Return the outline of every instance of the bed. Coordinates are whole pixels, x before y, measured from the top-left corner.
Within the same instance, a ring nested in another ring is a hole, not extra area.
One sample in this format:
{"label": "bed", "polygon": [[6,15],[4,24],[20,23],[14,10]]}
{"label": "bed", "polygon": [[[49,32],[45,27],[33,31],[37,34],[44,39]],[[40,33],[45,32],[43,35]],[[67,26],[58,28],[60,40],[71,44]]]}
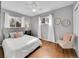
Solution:
{"label": "bed", "polygon": [[18,38],[8,38],[4,40],[3,41],[2,45],[4,52],[4,56],[7,58],[23,58],[28,55],[38,47],[42,45],[41,41],[39,41],[41,40],[37,38],[32,36],[26,35],[23,36]]}

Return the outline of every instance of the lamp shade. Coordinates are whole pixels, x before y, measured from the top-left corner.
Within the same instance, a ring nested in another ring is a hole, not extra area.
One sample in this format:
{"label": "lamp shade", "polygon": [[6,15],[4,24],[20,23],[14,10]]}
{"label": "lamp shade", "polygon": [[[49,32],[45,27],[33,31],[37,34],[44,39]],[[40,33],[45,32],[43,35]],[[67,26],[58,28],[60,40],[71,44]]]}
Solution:
{"label": "lamp shade", "polygon": [[31,24],[27,23],[25,25],[25,30],[29,30],[30,25]]}

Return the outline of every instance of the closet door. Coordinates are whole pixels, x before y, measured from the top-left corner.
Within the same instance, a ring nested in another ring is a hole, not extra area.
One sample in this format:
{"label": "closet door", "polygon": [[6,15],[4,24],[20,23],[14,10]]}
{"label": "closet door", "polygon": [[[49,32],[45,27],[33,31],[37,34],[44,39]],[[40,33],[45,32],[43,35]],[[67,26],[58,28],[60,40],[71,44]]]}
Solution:
{"label": "closet door", "polygon": [[39,17],[38,22],[38,38],[44,39],[44,40],[48,41],[55,42],[54,29],[54,22],[53,15],[51,14],[47,15],[49,16]]}
{"label": "closet door", "polygon": [[48,37],[48,33],[49,23],[48,25],[49,21],[49,16],[45,16],[41,18],[41,35],[42,39],[49,41]]}

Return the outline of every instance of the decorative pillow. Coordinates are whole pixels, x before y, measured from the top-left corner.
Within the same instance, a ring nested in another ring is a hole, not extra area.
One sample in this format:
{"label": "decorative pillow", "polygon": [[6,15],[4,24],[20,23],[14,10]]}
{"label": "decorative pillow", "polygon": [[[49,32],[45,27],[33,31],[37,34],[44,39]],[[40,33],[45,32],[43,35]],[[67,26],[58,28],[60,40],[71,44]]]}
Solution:
{"label": "decorative pillow", "polygon": [[20,36],[23,36],[25,34],[23,32],[19,32]]}
{"label": "decorative pillow", "polygon": [[10,37],[13,38],[14,38],[14,32],[12,32],[11,34],[10,32]]}
{"label": "decorative pillow", "polygon": [[4,33],[4,38],[9,38],[10,36],[10,34],[8,33]]}
{"label": "decorative pillow", "polygon": [[15,32],[14,36],[15,38],[22,37],[24,35],[23,32]]}
{"label": "decorative pillow", "polygon": [[21,37],[25,34],[22,32],[12,32],[11,34],[10,32],[10,37],[12,38],[16,38]]}
{"label": "decorative pillow", "polygon": [[20,37],[20,36],[19,32],[15,32],[14,37],[16,38]]}

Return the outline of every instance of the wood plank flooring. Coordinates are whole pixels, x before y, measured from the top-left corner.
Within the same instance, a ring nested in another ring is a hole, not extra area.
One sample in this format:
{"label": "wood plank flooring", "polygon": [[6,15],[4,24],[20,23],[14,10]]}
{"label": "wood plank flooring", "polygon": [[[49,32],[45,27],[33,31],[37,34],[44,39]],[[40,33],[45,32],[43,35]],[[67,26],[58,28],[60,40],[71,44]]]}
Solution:
{"label": "wood plank flooring", "polygon": [[[74,49],[62,49],[58,44],[50,42],[44,40],[40,40],[42,41],[42,46],[37,49],[28,56],[26,57],[31,58],[72,58],[70,57],[74,58],[77,58],[77,56]],[[0,58],[3,58],[4,56],[3,50],[4,49],[0,48]]]}
{"label": "wood plank flooring", "polygon": [[42,46],[31,54],[31,55],[27,57],[32,58],[76,58],[77,56],[74,49],[62,49],[58,44],[46,41],[42,40]]}

